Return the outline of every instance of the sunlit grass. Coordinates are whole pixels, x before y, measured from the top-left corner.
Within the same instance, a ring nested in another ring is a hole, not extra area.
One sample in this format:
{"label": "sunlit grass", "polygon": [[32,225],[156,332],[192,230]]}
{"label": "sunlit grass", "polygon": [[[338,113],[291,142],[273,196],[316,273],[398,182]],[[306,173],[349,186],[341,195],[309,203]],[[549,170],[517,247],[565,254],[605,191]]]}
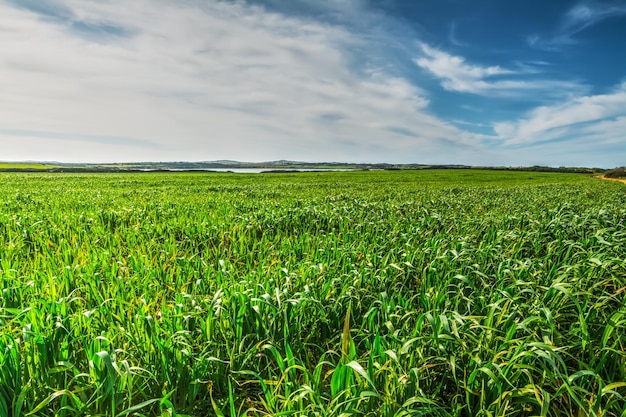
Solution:
{"label": "sunlit grass", "polygon": [[423,171],[231,175],[193,174],[2,174],[0,195],[0,416],[305,415],[331,416],[624,415],[626,386],[626,186],[581,175],[469,171]]}
{"label": "sunlit grass", "polygon": [[56,168],[60,168],[60,166],[52,164],[37,163],[33,162],[34,163],[28,162],[0,162],[0,170],[47,170]]}

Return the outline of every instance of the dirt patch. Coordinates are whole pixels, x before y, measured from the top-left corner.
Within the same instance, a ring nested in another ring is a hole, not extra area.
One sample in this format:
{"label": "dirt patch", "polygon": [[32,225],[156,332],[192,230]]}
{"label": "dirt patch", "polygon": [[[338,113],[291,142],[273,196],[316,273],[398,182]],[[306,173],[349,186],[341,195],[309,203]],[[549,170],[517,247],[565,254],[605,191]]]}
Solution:
{"label": "dirt patch", "polygon": [[596,176],[596,178],[599,178],[605,180],[615,181],[620,182],[624,184],[626,184],[626,179],[618,178],[609,178],[602,176]]}

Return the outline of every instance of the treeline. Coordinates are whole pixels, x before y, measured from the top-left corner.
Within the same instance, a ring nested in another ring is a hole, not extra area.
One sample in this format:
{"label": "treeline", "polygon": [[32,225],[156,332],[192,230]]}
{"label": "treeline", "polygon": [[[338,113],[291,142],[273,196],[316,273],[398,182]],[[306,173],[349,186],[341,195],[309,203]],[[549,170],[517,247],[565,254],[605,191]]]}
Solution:
{"label": "treeline", "polygon": [[521,171],[536,172],[553,172],[570,173],[593,174],[602,173],[606,170],[599,168],[575,167],[560,167],[534,166],[529,167],[486,167],[486,169],[503,170]]}
{"label": "treeline", "polygon": [[53,166],[44,166],[35,168],[30,165],[26,165],[22,168],[13,163],[9,166],[2,167],[0,163],[0,172],[65,172],[76,173],[109,172],[202,171],[240,169],[259,169],[271,171],[296,171],[300,169],[307,170],[344,169],[363,170],[414,170],[437,169],[470,169],[493,170],[539,172],[553,172],[591,174],[603,174],[610,178],[624,177],[624,167],[607,170],[599,168],[578,167],[520,166],[478,166],[454,164],[429,165],[425,164],[356,163],[322,162],[275,161],[269,162],[208,161],[206,162],[148,162],[97,164],[71,164],[57,163]]}
{"label": "treeline", "polygon": [[612,169],[604,172],[604,177],[609,178],[626,178],[626,167],[617,167],[619,168]]}

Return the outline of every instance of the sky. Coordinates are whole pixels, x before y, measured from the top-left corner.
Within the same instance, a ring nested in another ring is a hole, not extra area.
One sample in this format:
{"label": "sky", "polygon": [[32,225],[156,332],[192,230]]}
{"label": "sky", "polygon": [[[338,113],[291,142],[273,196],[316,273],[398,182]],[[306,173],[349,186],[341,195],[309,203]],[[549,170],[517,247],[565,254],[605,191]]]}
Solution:
{"label": "sky", "polygon": [[527,0],[132,0],[0,0],[0,161],[116,162],[237,160],[258,162],[274,160],[527,166],[534,165],[594,167],[608,168],[626,165],[626,0],[603,1]]}

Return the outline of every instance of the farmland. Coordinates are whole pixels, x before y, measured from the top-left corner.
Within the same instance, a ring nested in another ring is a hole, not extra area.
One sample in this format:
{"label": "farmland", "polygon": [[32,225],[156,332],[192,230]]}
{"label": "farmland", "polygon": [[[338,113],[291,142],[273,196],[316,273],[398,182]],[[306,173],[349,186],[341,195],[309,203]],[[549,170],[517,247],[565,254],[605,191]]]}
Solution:
{"label": "farmland", "polygon": [[624,415],[626,383],[626,185],[582,175],[520,172],[435,170],[419,171],[270,174],[214,174],[202,173],[97,174],[1,173],[0,178],[0,416],[133,416],[178,415],[435,416]]}

